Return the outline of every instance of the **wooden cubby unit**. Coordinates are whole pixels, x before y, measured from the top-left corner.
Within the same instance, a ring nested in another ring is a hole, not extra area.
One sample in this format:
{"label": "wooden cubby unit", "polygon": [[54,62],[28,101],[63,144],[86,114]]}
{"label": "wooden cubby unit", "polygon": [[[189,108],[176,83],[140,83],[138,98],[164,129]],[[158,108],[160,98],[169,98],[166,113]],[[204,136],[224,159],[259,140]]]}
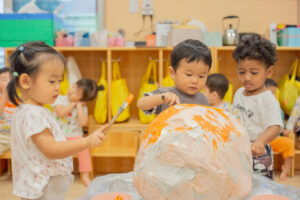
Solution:
{"label": "wooden cubby unit", "polygon": [[[136,104],[142,77],[145,72],[150,59],[157,59],[158,73],[158,85],[162,87],[162,80],[164,76],[164,72],[165,60],[169,59],[173,47],[156,47],[152,48],[142,47],[55,47],[55,49],[62,53],[65,57],[72,56],[75,58],[83,77],[93,79],[98,82],[101,75],[101,59],[105,59],[107,63],[108,97],[108,108],[110,108],[111,97],[111,93],[110,89],[112,77],[112,61],[115,59],[120,59],[119,63],[122,77],[126,79],[129,91],[134,94],[135,98],[130,107],[130,111],[131,115],[130,119],[124,122],[113,124],[111,131],[120,132],[137,132],[142,136],[149,125],[141,124],[138,118],[138,110]],[[211,49],[213,63],[209,73],[217,72],[217,66],[219,66],[219,72],[225,75],[233,86],[234,92],[241,86],[237,77],[237,65],[233,59],[232,54],[234,47],[211,47]],[[273,78],[278,82],[282,76],[290,71],[290,67],[295,59],[300,56],[300,47],[277,47],[278,57],[278,61],[275,66]],[[120,159],[110,160],[106,158],[102,160],[97,159],[96,164],[97,167],[96,172],[102,173],[121,172],[132,170],[133,165],[133,161],[119,161],[125,158]],[[102,125],[96,124],[92,116],[89,116],[89,133]],[[15,48],[5,48],[5,63],[9,67],[8,57]],[[89,114],[93,116],[95,101],[88,103]],[[300,151],[296,151],[296,161],[300,160]],[[108,109],[108,120],[112,119],[111,109]],[[300,169],[299,165],[295,162],[295,168]]]}

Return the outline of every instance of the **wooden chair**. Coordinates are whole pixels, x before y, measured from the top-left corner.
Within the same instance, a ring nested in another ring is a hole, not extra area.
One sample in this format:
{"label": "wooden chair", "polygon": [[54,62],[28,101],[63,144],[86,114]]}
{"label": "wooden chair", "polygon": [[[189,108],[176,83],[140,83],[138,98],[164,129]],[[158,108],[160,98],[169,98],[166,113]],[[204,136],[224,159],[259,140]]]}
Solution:
{"label": "wooden chair", "polygon": [[[7,151],[1,155],[0,156],[0,161],[5,159],[6,161],[7,159],[7,168],[10,175],[12,170],[11,165],[11,151],[9,150]],[[1,169],[1,161],[0,163],[0,171]]]}
{"label": "wooden chair", "polygon": [[138,141],[139,133],[137,132],[109,132],[106,136],[106,138],[102,144],[98,147],[93,148],[91,151],[92,165],[93,169],[92,173],[92,177],[94,177],[95,171],[95,159],[101,157],[131,157],[135,160],[137,154],[138,148]]}

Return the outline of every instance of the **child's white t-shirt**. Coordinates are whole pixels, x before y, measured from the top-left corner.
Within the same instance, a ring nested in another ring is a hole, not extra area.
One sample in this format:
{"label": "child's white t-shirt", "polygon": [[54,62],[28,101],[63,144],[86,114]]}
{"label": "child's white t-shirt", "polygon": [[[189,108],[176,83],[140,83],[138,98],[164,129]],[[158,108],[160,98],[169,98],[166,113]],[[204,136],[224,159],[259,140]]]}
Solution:
{"label": "child's white t-shirt", "polygon": [[48,128],[52,134],[56,141],[66,141],[65,137],[59,126],[50,111],[44,107],[27,104],[23,104],[17,107],[13,117],[11,129],[11,141],[12,163],[13,189],[13,194],[20,197],[31,199],[35,199],[41,197],[43,194],[43,189],[47,184],[51,176],[62,175],[69,176],[72,181],[74,176],[70,173],[73,171],[73,165],[72,156],[64,159],[48,159],[38,148],[32,140],[31,136],[40,133]]}
{"label": "child's white t-shirt", "polygon": [[242,87],[235,92],[232,108],[232,112],[241,122],[245,127],[247,131],[250,138],[251,142],[255,141],[267,128],[273,125],[280,125],[280,133],[283,129],[283,125],[282,121],[281,116],[280,106],[277,100],[272,93],[268,90],[256,95],[250,96],[246,96],[242,93],[246,88]]}
{"label": "child's white t-shirt", "polygon": [[[76,108],[74,108],[68,115],[62,119],[54,112],[55,119],[56,119],[60,127],[63,131],[66,137],[72,137],[81,136],[83,135],[83,131],[78,121],[78,113]],[[52,106],[52,107],[59,106],[59,105],[66,106],[70,104],[70,100],[69,102],[68,96],[60,95],[58,97]],[[88,110],[86,106],[83,106],[83,110],[86,115],[88,115]]]}

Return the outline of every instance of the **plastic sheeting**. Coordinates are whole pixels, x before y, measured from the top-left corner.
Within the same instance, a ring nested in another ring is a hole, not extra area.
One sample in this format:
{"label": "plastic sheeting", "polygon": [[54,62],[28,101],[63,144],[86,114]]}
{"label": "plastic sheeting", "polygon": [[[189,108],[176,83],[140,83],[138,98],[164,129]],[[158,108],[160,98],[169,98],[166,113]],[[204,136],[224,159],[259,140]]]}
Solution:
{"label": "plastic sheeting", "polygon": [[[128,172],[130,173],[111,174],[95,178],[92,182],[88,187],[84,195],[77,200],[91,200],[95,195],[110,192],[123,192],[132,195],[132,200],[143,200],[134,186],[132,180],[132,176],[133,176],[132,172]],[[261,194],[272,194],[284,196],[290,198],[290,200],[300,200],[300,189],[298,188],[283,185],[270,180],[262,176],[256,175],[254,174],[252,179],[253,183],[253,188],[252,186],[251,194],[244,200],[250,200],[253,196]]]}

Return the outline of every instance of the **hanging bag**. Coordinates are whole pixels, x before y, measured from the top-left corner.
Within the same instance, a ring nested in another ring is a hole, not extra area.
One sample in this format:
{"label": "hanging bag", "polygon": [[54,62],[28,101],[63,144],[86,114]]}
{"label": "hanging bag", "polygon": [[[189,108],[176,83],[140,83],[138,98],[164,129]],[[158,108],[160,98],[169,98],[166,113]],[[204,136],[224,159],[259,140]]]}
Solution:
{"label": "hanging bag", "polygon": [[[142,98],[144,94],[144,93],[151,92],[157,89],[157,66],[155,61],[153,60],[151,60],[148,65],[145,75],[143,76],[139,92],[139,96],[138,99]],[[140,120],[141,123],[149,123],[153,121],[153,120],[156,116],[156,114],[147,115],[140,109],[139,108],[138,113]]]}
{"label": "hanging bag", "polygon": [[68,91],[69,85],[69,83],[67,77],[67,73],[66,68],[64,71],[62,83],[61,81],[60,86],[60,94],[62,95],[66,95]]}
{"label": "hanging bag", "polygon": [[96,119],[97,123],[105,123],[107,119],[107,111],[108,113],[107,106],[107,89],[106,70],[106,62],[103,60],[101,63],[101,75],[100,79],[98,83],[98,87],[100,87],[100,90],[99,90],[97,95],[94,113],[95,121]]}
{"label": "hanging bag", "polygon": [[82,78],[81,73],[75,59],[73,58],[75,57],[69,56],[67,59],[66,67],[67,69],[67,77],[70,85],[72,85]]}
{"label": "hanging bag", "polygon": [[165,63],[165,68],[164,66],[165,75],[163,79],[163,86],[166,87],[170,87],[175,86],[174,78],[173,80],[170,75],[168,70],[169,64],[169,59],[167,59]]}
{"label": "hanging bag", "polygon": [[298,65],[298,59],[296,59],[292,65],[291,68],[292,74],[290,79],[289,75],[290,73],[283,76],[279,83],[279,99],[281,107],[283,110],[285,114],[289,115],[291,112],[298,97],[300,93],[300,85],[298,81],[296,81],[296,76]]}
{"label": "hanging bag", "polygon": [[[117,61],[113,61],[113,68],[112,72],[113,78],[112,76],[111,91],[111,102],[112,116],[115,116],[123,102],[126,101],[127,97],[128,97],[129,93],[126,81],[123,77],[122,79],[121,76],[119,64]],[[121,122],[127,120],[130,116],[130,112],[129,105],[120,115],[116,120],[116,122]]]}

